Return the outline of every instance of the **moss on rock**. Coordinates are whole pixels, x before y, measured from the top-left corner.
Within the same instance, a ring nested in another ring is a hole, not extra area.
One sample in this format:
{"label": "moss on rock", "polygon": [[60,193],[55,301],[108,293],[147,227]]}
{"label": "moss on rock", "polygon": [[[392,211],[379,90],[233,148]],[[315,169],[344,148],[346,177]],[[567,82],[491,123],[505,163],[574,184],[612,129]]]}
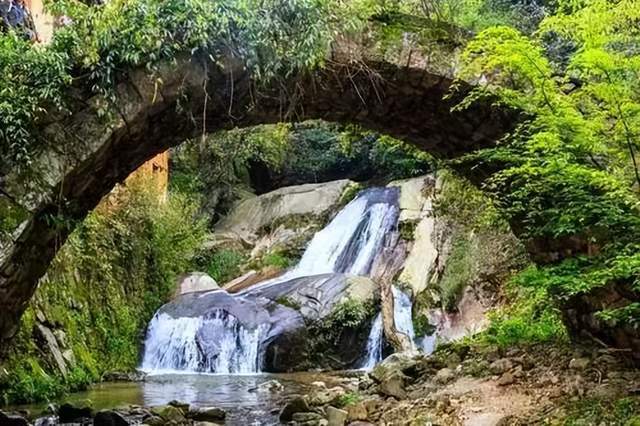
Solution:
{"label": "moss on rock", "polygon": [[[180,196],[173,196],[165,203],[158,202],[158,197],[139,189],[133,189],[115,205],[106,204],[90,215],[74,232],[56,258],[46,277],[42,281],[30,305],[22,319],[21,328],[12,345],[0,358],[0,370],[8,373],[0,375],[0,402],[13,403],[49,400],[66,391],[76,390],[98,380],[108,371],[131,371],[138,365],[141,340],[148,322],[154,313],[173,293],[178,274],[190,269],[191,257],[204,236],[204,226],[193,218],[195,207]],[[38,330],[49,330],[53,338],[45,341]],[[55,359],[55,350],[62,356]]]}

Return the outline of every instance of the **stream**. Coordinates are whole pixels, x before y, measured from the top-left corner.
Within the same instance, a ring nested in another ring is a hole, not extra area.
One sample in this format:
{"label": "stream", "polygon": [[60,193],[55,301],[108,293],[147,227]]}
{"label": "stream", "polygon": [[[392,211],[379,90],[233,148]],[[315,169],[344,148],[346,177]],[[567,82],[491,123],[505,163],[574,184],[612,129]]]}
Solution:
{"label": "stream", "polygon": [[[321,381],[330,386],[337,385],[345,375],[359,374],[355,372],[335,372],[329,373],[302,372],[287,374],[235,374],[231,375],[215,374],[167,374],[149,375],[141,382],[115,382],[101,383],[90,387],[87,391],[74,393],[67,396],[63,401],[82,406],[89,399],[94,410],[111,409],[124,406],[137,405],[148,407],[165,405],[174,400],[191,404],[200,407],[216,406],[224,409],[227,413],[225,424],[235,426],[246,425],[279,425],[278,414],[285,400],[295,394],[303,394],[309,391],[313,382]],[[12,407],[14,411],[26,411],[36,418],[47,409],[47,404],[35,404]],[[284,387],[276,392],[269,391],[268,386],[260,386],[276,379]]]}

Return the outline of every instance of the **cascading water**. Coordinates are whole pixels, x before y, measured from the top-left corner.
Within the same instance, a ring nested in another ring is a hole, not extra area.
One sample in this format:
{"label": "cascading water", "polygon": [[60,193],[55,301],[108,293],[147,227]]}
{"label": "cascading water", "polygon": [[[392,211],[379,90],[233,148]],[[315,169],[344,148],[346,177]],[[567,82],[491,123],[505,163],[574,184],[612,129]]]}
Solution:
{"label": "cascading water", "polygon": [[[296,278],[338,272],[365,276],[369,274],[374,260],[383,248],[384,238],[397,224],[399,212],[397,204],[398,192],[396,188],[372,188],[360,192],[357,197],[345,206],[325,228],[315,234],[297,265],[289,271],[275,279],[265,281],[257,286],[263,287],[275,285]],[[252,292],[255,286],[240,293]]]}
{"label": "cascading water", "polygon": [[394,301],[394,320],[397,331],[404,334],[408,337],[412,344],[414,343],[415,335],[412,318],[412,302],[410,296],[406,293],[393,286],[392,290]]}
{"label": "cascading water", "polygon": [[[416,338],[412,318],[412,302],[410,296],[406,293],[394,286],[392,291],[394,302],[394,321],[396,328],[400,333],[404,333],[416,347],[428,354],[432,353],[435,348],[435,335]],[[382,352],[384,339],[382,314],[378,313],[373,322],[368,338],[364,360],[360,368],[363,369],[371,369],[382,360]]]}
{"label": "cascading water", "polygon": [[367,341],[366,350],[364,361],[360,367],[361,369],[370,370],[382,359],[383,341],[383,323],[382,314],[380,311],[374,319]]}
{"label": "cascading water", "polygon": [[[174,317],[164,314],[156,314],[149,326],[145,347],[142,369],[147,371],[168,370],[221,373],[244,373],[260,371],[262,355],[260,346],[262,326],[249,330],[235,317],[223,311],[216,311],[211,317]],[[357,275],[366,275],[370,273],[373,262],[383,248],[385,236],[396,226],[399,213],[397,188],[374,188],[363,191],[340,211],[324,229],[315,234],[297,266],[277,279],[266,281],[231,297],[239,299],[258,288],[263,289],[280,284],[295,278],[330,273],[345,273]],[[381,354],[382,330],[382,319],[379,323],[379,345]],[[375,355],[377,361],[381,355]]]}
{"label": "cascading water", "polygon": [[[185,317],[175,318],[163,313],[155,315],[149,326],[142,367],[146,371],[171,370],[192,372],[233,373],[250,373],[260,371],[259,343],[261,335],[264,331],[261,327],[251,330],[247,329],[234,317],[221,310],[217,310],[207,317]],[[206,329],[206,335],[202,332]]]}

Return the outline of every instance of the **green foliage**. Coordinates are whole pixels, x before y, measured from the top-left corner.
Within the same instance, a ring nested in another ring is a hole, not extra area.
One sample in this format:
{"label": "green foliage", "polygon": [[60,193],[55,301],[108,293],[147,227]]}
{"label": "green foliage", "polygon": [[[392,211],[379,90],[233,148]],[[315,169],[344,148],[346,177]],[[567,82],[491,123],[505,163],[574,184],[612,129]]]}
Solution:
{"label": "green foliage", "polygon": [[316,368],[320,366],[325,368],[340,369],[351,367],[351,364],[344,365],[341,361],[345,353],[352,352],[354,356],[351,363],[361,354],[355,351],[357,345],[354,346],[354,341],[361,339],[359,343],[364,344],[371,321],[377,310],[373,302],[364,302],[349,298],[334,307],[330,315],[320,320],[315,321],[307,325],[308,332],[303,344],[308,355],[309,364],[306,368]]}
{"label": "green foliage", "polygon": [[487,330],[477,337],[480,341],[491,344],[495,344],[503,348],[507,348],[519,344],[531,344],[547,342],[557,343],[567,341],[567,332],[562,321],[560,312],[550,302],[550,297],[543,288],[526,288],[517,290],[515,295],[511,296],[511,304],[506,307],[498,309],[490,314],[490,324]]}
{"label": "green foliage", "polygon": [[417,222],[413,221],[404,221],[399,224],[398,229],[401,238],[406,241],[413,241],[415,238],[415,233],[417,225]]}
{"label": "green foliage", "polygon": [[339,304],[325,321],[325,327],[338,329],[340,327],[355,328],[359,326],[370,319],[372,315],[372,306],[357,300],[349,298]]}
{"label": "green foliage", "polygon": [[340,206],[344,206],[350,202],[355,199],[359,192],[363,190],[364,186],[358,183],[349,184],[342,194],[338,204]]}
{"label": "green foliage", "polygon": [[467,232],[475,231],[479,232],[489,230],[501,232],[509,230],[509,226],[502,213],[497,207],[493,199],[474,186],[467,180],[446,169],[442,169],[437,173],[441,183],[441,188],[435,196],[434,209],[436,215],[452,218],[455,222],[461,224]]}
{"label": "green foliage", "polygon": [[430,324],[427,316],[414,311],[412,321],[414,328],[415,336],[418,338],[426,336],[431,335],[436,331],[434,326]]}
{"label": "green foliage", "polygon": [[357,329],[368,324],[374,313],[374,306],[350,298],[343,301],[335,307],[330,315],[322,320],[315,323],[310,326],[311,334],[317,336],[322,343],[320,347],[329,347],[337,344],[344,330],[349,329]]}
{"label": "green foliage", "polygon": [[275,267],[281,269],[285,269],[291,266],[295,263],[294,260],[288,257],[281,253],[277,252],[271,252],[262,257],[262,263],[266,266],[270,266]]}
{"label": "green foliage", "polygon": [[351,405],[355,405],[362,401],[363,399],[362,395],[358,392],[348,392],[339,396],[334,403],[339,408],[343,408]]}
{"label": "green foliage", "polygon": [[[405,143],[351,126],[345,127],[320,121],[310,121],[298,124],[263,125],[250,128],[218,132],[202,140],[188,141],[173,151],[170,181],[172,189],[184,192],[201,201],[203,212],[211,216],[212,223],[228,210],[241,193],[236,189],[251,187],[258,192],[267,192],[283,186],[348,178],[359,181],[372,181],[387,182],[393,179],[406,178],[421,175],[432,169],[433,159],[425,153]],[[346,203],[356,195],[361,186],[352,184],[344,193],[340,203]],[[250,174],[251,169],[260,172],[257,177]]]}
{"label": "green foliage", "polygon": [[360,0],[353,3],[362,13],[370,16],[374,19],[383,21],[388,25],[402,25],[413,24],[411,30],[420,32],[428,39],[438,39],[449,38],[456,41],[466,36],[466,31],[477,31],[496,25],[510,25],[532,32],[544,15],[544,2],[533,1],[529,2],[506,0],[404,0],[400,1],[376,0]]}
{"label": "green foliage", "polygon": [[17,229],[20,223],[28,218],[28,212],[21,206],[4,197],[0,196],[0,241],[9,237],[12,232]]}
{"label": "green foliage", "polygon": [[561,423],[564,426],[577,426],[589,424],[607,424],[625,426],[637,426],[640,421],[638,414],[640,411],[640,400],[637,396],[610,400],[611,399],[583,398],[570,404],[567,408],[568,413]]}
{"label": "green foliage", "polygon": [[242,266],[247,260],[246,255],[238,250],[230,249],[221,249],[210,253],[199,255],[195,262],[198,268],[204,271],[219,283],[224,283],[241,275],[242,271]]}
{"label": "green foliage", "polygon": [[[111,202],[104,203],[79,226],[58,254],[22,320],[20,332],[6,357],[0,360],[0,372],[4,369],[9,373],[6,380],[0,380],[0,398],[6,403],[28,402],[38,400],[50,400],[64,392],[80,389],[97,380],[107,371],[132,371],[139,363],[139,344],[142,333],[155,311],[170,298],[174,291],[177,276],[191,267],[191,259],[204,237],[204,223],[195,219],[195,206],[182,196],[173,194],[166,202],[160,202],[157,193],[147,192],[142,185],[128,187],[125,192],[120,191]],[[44,313],[48,327],[54,325],[65,331],[66,349],[73,350],[77,364],[64,379],[47,353],[36,345],[36,312]]]}
{"label": "green foliage", "polygon": [[435,160],[425,152],[400,140],[363,129],[358,126],[347,126],[339,133],[337,147],[341,156],[356,162],[360,168],[377,171],[374,176],[386,181],[413,177],[425,174],[434,168]]}
{"label": "green foliage", "polygon": [[[637,187],[640,183],[637,154],[640,145],[636,135],[640,133],[640,97],[638,87],[640,65],[634,52],[640,37],[636,30],[638,3],[633,0],[620,1],[593,0],[586,2],[561,2],[557,13],[544,19],[538,32],[529,38],[510,27],[494,27],[481,32],[467,47],[464,57],[465,67],[462,76],[473,79],[482,76],[483,85],[461,107],[489,91],[498,95],[500,103],[522,110],[528,118],[498,146],[467,157],[461,163],[481,165],[495,171],[485,182],[486,189],[493,194],[496,204],[519,229],[523,237],[545,241],[582,241],[592,255],[570,258],[559,264],[526,272],[522,279],[563,298],[614,282],[636,286],[636,242],[640,234]],[[610,321],[622,321],[622,315],[634,315],[635,307],[601,314]],[[560,59],[555,54],[555,45],[571,46]]]}
{"label": "green foliage", "polygon": [[69,23],[55,31],[53,42],[45,46],[30,44],[11,33],[0,36],[0,156],[0,172],[4,175],[10,169],[28,167],[46,142],[46,138],[38,133],[39,119],[48,113],[64,113],[68,105],[65,96],[73,80],[78,90],[99,95],[96,104],[100,112],[106,115],[110,112],[110,102],[115,99],[115,84],[131,67],[145,67],[152,72],[160,61],[173,59],[182,54],[196,54],[219,66],[222,57],[230,52],[238,54],[259,81],[283,77],[298,69],[309,69],[321,63],[340,22],[338,18],[344,9],[338,2],[327,0],[228,0],[217,2],[202,0],[120,0],[107,2],[99,7],[88,6],[76,0],[50,2],[51,11],[56,15],[69,17]]}
{"label": "green foliage", "polygon": [[250,162],[259,162],[267,168],[274,179],[286,180],[295,178],[295,182],[315,182],[347,177],[358,180],[367,180],[373,178],[388,180],[411,177],[423,174],[430,170],[433,160],[429,155],[399,140],[369,132],[355,126],[342,127],[338,125],[319,121],[310,121],[298,124],[261,125],[252,128],[224,131],[208,136],[205,142],[195,140],[176,149],[177,158],[173,160],[180,172],[198,176],[197,180],[188,180],[179,174],[176,184],[187,188],[228,185],[249,183],[243,180]]}
{"label": "green foliage", "polygon": [[32,134],[32,129],[46,108],[63,108],[64,101],[62,91],[70,82],[72,78],[68,75],[67,54],[49,48],[33,45],[17,34],[11,33],[0,36],[0,159],[0,175],[5,175],[14,167],[25,168],[30,166],[39,146],[45,142]]}
{"label": "green foliage", "polygon": [[301,305],[294,300],[289,297],[285,296],[281,296],[276,299],[275,302],[279,304],[293,309],[298,310],[301,308]]}
{"label": "green foliage", "polygon": [[454,240],[452,249],[447,258],[443,275],[438,284],[439,291],[442,301],[442,307],[449,311],[454,311],[458,301],[464,289],[471,281],[473,277],[475,256],[474,258],[472,251],[472,242],[467,235],[459,233]]}

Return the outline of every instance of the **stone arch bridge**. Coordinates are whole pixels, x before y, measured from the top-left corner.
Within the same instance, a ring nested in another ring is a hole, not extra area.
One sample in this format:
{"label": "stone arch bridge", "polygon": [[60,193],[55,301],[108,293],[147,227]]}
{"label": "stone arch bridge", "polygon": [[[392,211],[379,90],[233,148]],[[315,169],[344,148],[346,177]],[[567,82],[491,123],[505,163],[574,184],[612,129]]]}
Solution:
{"label": "stone arch bridge", "polygon": [[151,157],[190,138],[227,128],[285,121],[316,119],[345,123],[352,123],[402,139],[438,157],[449,158],[494,144],[511,127],[517,116],[516,112],[497,109],[488,103],[478,103],[462,111],[452,112],[452,108],[471,88],[467,85],[459,86],[455,96],[448,97],[453,81],[449,72],[431,72],[424,60],[415,56],[399,62],[381,59],[354,58],[353,54],[335,53],[324,68],[315,72],[296,75],[267,85],[257,85],[239,61],[230,59],[222,66],[214,67],[196,58],[185,57],[171,63],[160,64],[154,75],[143,69],[130,70],[117,85],[117,103],[106,117],[99,114],[102,101],[79,88],[70,90],[74,99],[71,115],[52,117],[41,127],[49,146],[38,163],[43,181],[35,183],[13,176],[0,176],[3,192],[29,195],[28,203],[32,214],[0,252],[0,342],[12,337],[17,331],[20,317],[52,260],[74,227],[56,225],[51,217],[65,217],[65,223],[76,223],[84,218],[113,187]]}

